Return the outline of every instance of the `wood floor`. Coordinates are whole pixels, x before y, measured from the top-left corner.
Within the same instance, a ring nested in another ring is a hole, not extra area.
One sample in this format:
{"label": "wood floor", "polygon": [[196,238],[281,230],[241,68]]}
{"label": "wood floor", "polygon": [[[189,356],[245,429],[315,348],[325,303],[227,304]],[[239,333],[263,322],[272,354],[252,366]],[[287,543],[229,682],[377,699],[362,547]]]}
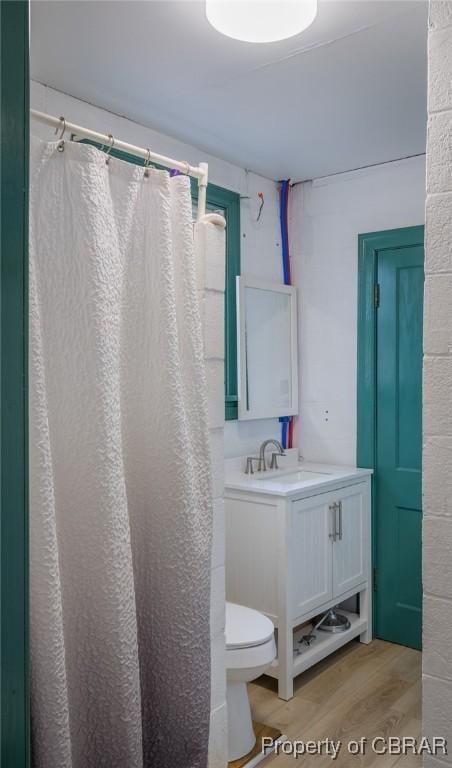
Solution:
{"label": "wood floor", "polygon": [[254,758],[262,752],[262,738],[264,737],[272,739],[274,743],[282,734],[280,730],[267,725],[266,725],[253,721],[253,727],[256,738],[256,743],[253,749],[246,755],[241,758],[228,763],[228,768],[246,768],[246,765]]}
{"label": "wood floor", "polygon": [[345,746],[351,739],[359,739],[364,736],[371,742],[376,736],[406,736],[419,737],[421,728],[421,652],[377,640],[365,646],[354,641],[295,679],[295,697],[287,703],[276,696],[276,681],[264,676],[248,686],[253,719],[280,729],[289,739],[316,740],[327,738],[340,741],[344,744],[335,762],[329,756],[307,755],[297,760],[288,755],[271,756],[263,765],[267,768],[287,768],[299,765],[305,768],[323,768],[328,765],[343,768],[414,768],[422,764],[418,756],[377,755],[368,748],[365,755],[351,756]]}

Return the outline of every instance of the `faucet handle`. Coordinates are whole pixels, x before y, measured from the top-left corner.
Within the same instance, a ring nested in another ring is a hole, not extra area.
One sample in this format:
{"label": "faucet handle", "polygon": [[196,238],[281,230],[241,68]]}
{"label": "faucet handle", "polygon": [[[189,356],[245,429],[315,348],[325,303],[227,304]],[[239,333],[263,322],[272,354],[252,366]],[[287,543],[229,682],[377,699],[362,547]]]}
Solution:
{"label": "faucet handle", "polygon": [[259,464],[259,472],[260,470],[260,459],[257,457],[247,457],[246,461],[246,465],[245,474],[249,475],[250,474],[254,474],[253,462],[258,460]]}
{"label": "faucet handle", "polygon": [[277,457],[279,456],[283,456],[286,454],[283,452],[274,452],[273,451],[270,465],[270,469],[279,469],[279,467],[277,461]]}

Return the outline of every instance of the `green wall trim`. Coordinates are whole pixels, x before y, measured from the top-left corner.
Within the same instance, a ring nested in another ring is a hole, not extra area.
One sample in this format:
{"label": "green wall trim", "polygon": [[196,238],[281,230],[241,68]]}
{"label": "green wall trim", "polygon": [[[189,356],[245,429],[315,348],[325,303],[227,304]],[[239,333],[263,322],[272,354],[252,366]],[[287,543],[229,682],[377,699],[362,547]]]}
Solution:
{"label": "green wall trim", "polygon": [[27,363],[28,343],[28,182],[29,128],[28,5],[26,0],[3,0],[0,7],[1,73],[1,143],[0,147],[1,169],[0,233],[1,367],[1,564],[0,572],[1,588],[1,765],[7,768],[25,768],[29,762],[28,633],[28,373]]}
{"label": "green wall trim", "polygon": [[[376,339],[376,309],[374,305],[374,290],[377,274],[377,255],[379,251],[396,249],[397,248],[424,245],[424,225],[362,234],[358,236],[358,325],[357,360],[357,466],[367,468],[376,469],[376,354],[377,350]],[[375,511],[376,507],[376,485],[372,477],[372,550],[373,565],[376,561]],[[374,624],[375,622],[375,600],[374,602]]]}
{"label": "green wall trim", "polygon": [[[238,416],[237,350],[236,297],[236,278],[240,273],[241,264],[240,255],[240,194],[209,182],[207,189],[206,209],[210,211],[220,210],[227,220],[226,239],[225,309],[225,368],[224,372],[225,392],[225,420],[237,420]],[[110,155],[133,164],[144,166],[144,160],[128,153],[112,149]],[[192,199],[197,203],[198,197],[198,183],[195,178],[190,177]],[[89,140],[81,141],[102,149],[101,145]],[[151,164],[155,167],[166,170],[163,166]]]}
{"label": "green wall trim", "polygon": [[236,290],[236,278],[240,273],[240,197],[237,193],[209,184],[207,191],[207,205],[209,209],[218,209],[222,211],[227,221],[226,238],[225,310],[225,420],[237,420],[238,416],[237,350]]}

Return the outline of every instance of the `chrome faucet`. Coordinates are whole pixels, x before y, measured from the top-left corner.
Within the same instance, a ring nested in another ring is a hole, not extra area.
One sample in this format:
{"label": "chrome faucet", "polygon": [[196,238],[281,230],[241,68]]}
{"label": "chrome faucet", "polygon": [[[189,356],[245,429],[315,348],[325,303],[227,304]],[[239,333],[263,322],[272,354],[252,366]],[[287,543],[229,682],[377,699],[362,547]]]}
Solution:
{"label": "chrome faucet", "polygon": [[265,451],[268,445],[272,444],[277,448],[277,452],[273,452],[270,465],[270,469],[278,469],[277,456],[284,456],[285,452],[280,442],[275,439],[268,439],[261,444],[259,453],[259,457],[248,456],[246,460],[246,465],[245,474],[249,475],[254,473],[253,462],[258,462],[258,472],[265,471],[267,470],[265,455]]}
{"label": "chrome faucet", "polygon": [[286,454],[281,444],[278,440],[274,439],[268,439],[263,442],[260,447],[259,458],[259,470],[267,471],[267,468],[265,458],[265,451],[268,445],[272,444],[277,448],[277,452],[272,453],[272,457],[270,467],[272,469],[278,469],[277,458],[278,455],[283,456]]}

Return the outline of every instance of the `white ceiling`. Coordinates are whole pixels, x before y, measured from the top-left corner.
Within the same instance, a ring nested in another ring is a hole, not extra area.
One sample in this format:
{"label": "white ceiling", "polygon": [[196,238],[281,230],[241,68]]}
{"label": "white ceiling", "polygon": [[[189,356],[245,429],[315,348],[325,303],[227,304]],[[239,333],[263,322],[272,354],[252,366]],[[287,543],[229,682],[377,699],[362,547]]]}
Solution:
{"label": "white ceiling", "polygon": [[311,178],[421,153],[425,150],[426,116],[426,84],[427,4],[421,0],[319,0],[318,18],[307,31],[287,41],[269,44],[249,44],[228,39],[211,28],[204,16],[204,3],[199,0],[48,1],[34,0],[31,14],[32,78],[183,140],[213,154],[274,179],[290,176],[294,180]]}

